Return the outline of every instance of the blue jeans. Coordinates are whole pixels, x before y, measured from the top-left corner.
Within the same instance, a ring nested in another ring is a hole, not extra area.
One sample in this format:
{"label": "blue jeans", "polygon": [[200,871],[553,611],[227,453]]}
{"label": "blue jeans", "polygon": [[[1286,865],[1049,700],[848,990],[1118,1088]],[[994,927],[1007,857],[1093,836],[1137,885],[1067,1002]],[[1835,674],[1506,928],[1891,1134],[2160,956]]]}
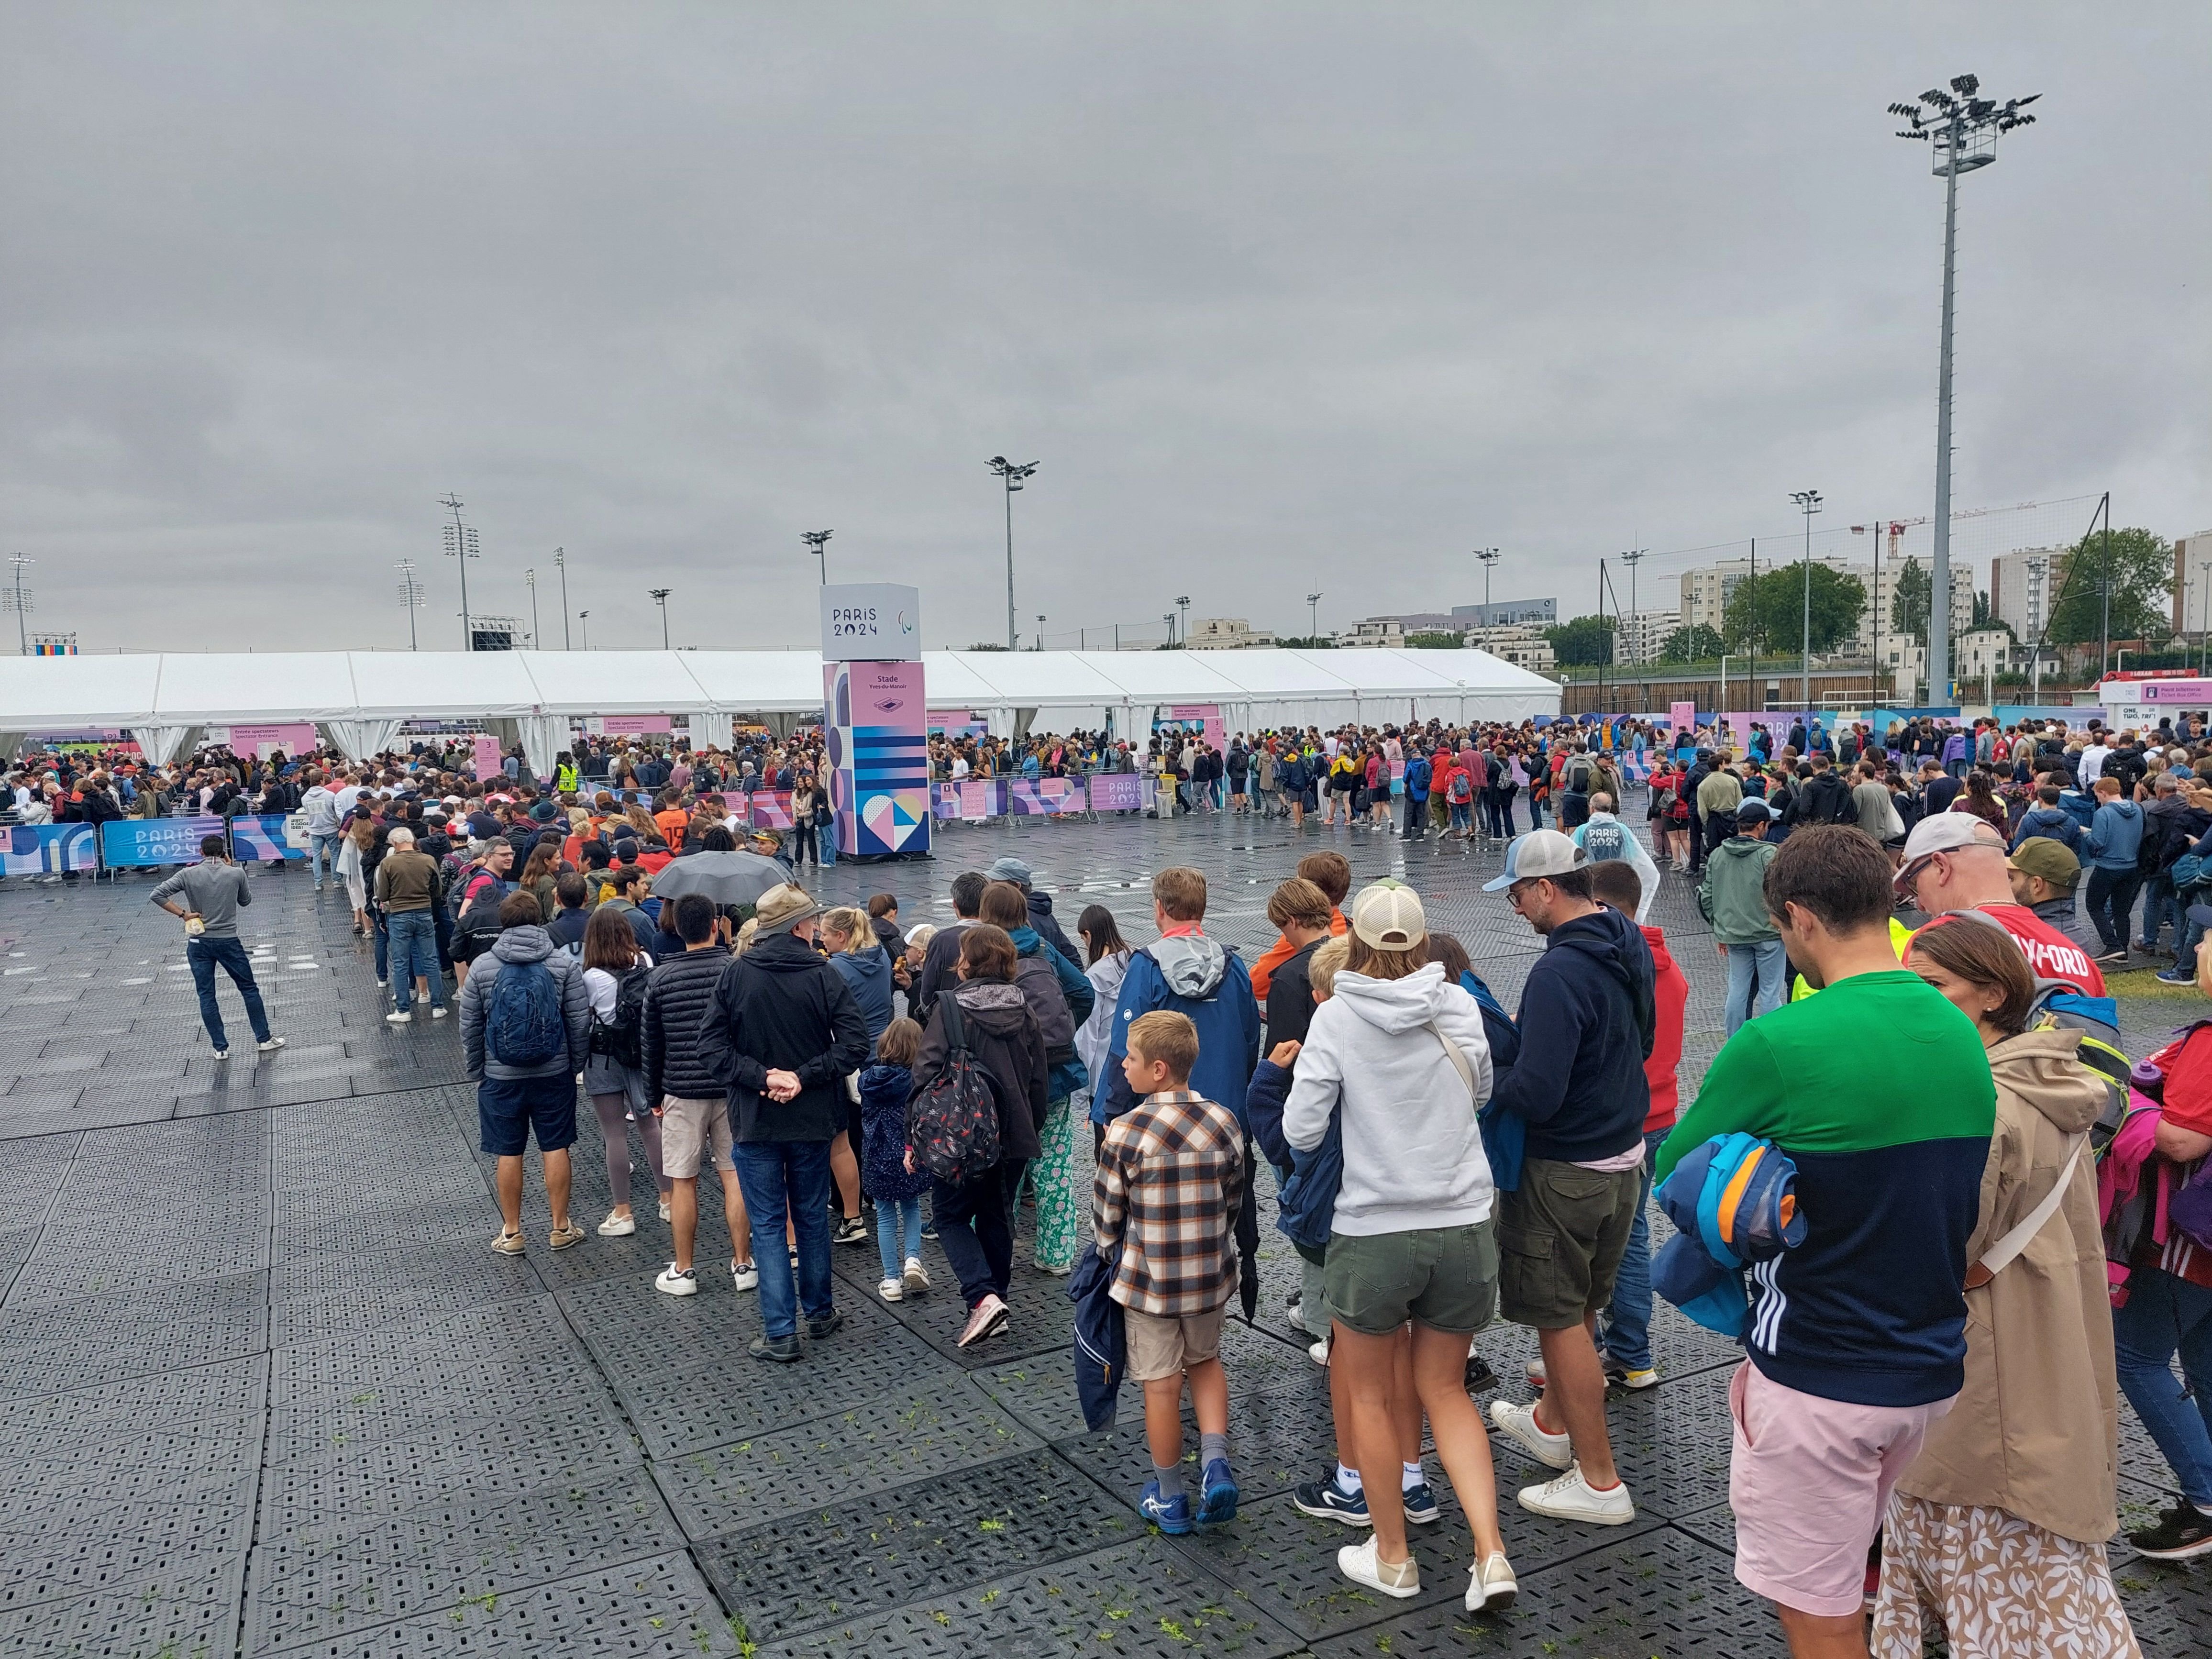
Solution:
{"label": "blue jeans", "polygon": [[228,1049],[226,1032],[216,995],[216,969],[219,964],[239,988],[256,1042],[267,1042],[271,1032],[246,948],[238,938],[211,939],[204,937],[187,941],[186,954],[197,990],[203,1022],[215,1049]]}
{"label": "blue jeans", "polygon": [[836,862],[836,830],[833,825],[824,825],[816,828],[817,864],[825,866],[833,865]]}
{"label": "blue jeans", "polygon": [[[2212,1288],[2196,1285],[2154,1268],[2137,1268],[2130,1279],[2128,1301],[2112,1314],[2118,1382],[2124,1393],[2173,1470],[2183,1495],[2201,1509],[2212,1510]],[[2187,1385],[2177,1385],[2169,1367],[2178,1350]]]}
{"label": "blue jeans", "polygon": [[2184,920],[2170,875],[2161,872],[2148,877],[2143,883],[2142,911],[2140,938],[2146,950],[2156,948],[2164,925],[2170,922],[2175,929],[2175,941],[2178,951]]}
{"label": "blue jeans", "polygon": [[387,922],[391,949],[391,974],[396,1012],[407,1012],[411,1010],[414,978],[419,975],[427,981],[432,1006],[441,1008],[446,1006],[442,975],[437,960],[434,923],[431,910],[426,909],[390,913]]}
{"label": "blue jeans", "polygon": [[[827,1212],[830,1192],[830,1146],[827,1142],[750,1142],[735,1146],[732,1156],[750,1220],[751,1254],[761,1274],[758,1290],[764,1333],[771,1340],[796,1335],[796,1308],[802,1304],[809,1321],[825,1319],[833,1313],[830,1237]],[[799,1257],[796,1295],[785,1239],[787,1212]]]}
{"label": "blue jeans", "polygon": [[1747,1020],[1773,1011],[1782,1006],[1784,992],[1785,947],[1778,939],[1758,943],[1726,945],[1729,975],[1726,1030],[1732,1037]]}
{"label": "blue jeans", "polygon": [[921,1200],[918,1195],[895,1200],[878,1198],[875,1200],[878,1224],[879,1254],[885,1279],[900,1278],[905,1260],[919,1257],[922,1222]]}
{"label": "blue jeans", "polygon": [[386,913],[372,901],[369,915],[374,951],[376,977],[380,984],[389,978],[390,936]]}
{"label": "blue jeans", "polygon": [[1613,1291],[1597,1336],[1601,1358],[1611,1358],[1630,1371],[1650,1369],[1653,1364],[1648,1336],[1653,1310],[1648,1206],[1652,1190],[1654,1162],[1659,1148],[1671,1132],[1671,1127],[1645,1132],[1644,1138],[1645,1154],[1642,1183],[1629,1241],[1617,1272]]}
{"label": "blue jeans", "polygon": [[336,833],[325,835],[310,833],[307,864],[318,888],[323,884],[326,863],[332,882],[339,879],[334,866],[337,850],[343,837]]}
{"label": "blue jeans", "polygon": [[2195,974],[2197,949],[2205,930],[2188,914],[2189,908],[2206,902],[2208,890],[2201,885],[2179,896],[2178,902],[2180,916],[2176,945],[2177,959],[2173,971],[2185,975]]}

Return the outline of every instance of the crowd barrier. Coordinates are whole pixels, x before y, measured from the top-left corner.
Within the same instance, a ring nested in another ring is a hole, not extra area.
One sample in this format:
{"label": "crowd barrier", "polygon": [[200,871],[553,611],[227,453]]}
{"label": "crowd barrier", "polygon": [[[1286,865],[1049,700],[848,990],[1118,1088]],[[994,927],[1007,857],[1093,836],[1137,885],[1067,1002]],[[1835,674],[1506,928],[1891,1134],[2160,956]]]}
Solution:
{"label": "crowd barrier", "polygon": [[931,787],[932,812],[939,820],[977,822],[996,817],[1049,817],[1143,811],[1152,805],[1147,775],[1131,773],[1100,773],[1079,778],[997,778],[935,782]]}

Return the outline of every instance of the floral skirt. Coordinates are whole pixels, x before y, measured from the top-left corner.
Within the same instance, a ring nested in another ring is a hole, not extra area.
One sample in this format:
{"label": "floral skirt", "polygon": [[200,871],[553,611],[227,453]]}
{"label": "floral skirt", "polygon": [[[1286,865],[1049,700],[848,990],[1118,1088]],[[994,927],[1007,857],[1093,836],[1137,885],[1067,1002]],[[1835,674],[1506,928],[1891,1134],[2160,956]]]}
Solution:
{"label": "floral skirt", "polygon": [[1064,1097],[1050,1103],[1041,1133],[1042,1152],[1030,1173],[1036,1200],[1035,1261],[1039,1269],[1061,1274],[1072,1269],[1078,1249],[1081,1209],[1076,1190],[1077,1119],[1071,1100]]}
{"label": "floral skirt", "polygon": [[1874,1659],[1922,1659],[1923,1616],[1931,1614],[1946,1634],[1953,1659],[2140,1659],[2140,1651],[2112,1577],[2105,1545],[2074,1541],[1994,1507],[1942,1505],[1894,1492],[1885,1520],[1881,1586],[1869,1638]]}

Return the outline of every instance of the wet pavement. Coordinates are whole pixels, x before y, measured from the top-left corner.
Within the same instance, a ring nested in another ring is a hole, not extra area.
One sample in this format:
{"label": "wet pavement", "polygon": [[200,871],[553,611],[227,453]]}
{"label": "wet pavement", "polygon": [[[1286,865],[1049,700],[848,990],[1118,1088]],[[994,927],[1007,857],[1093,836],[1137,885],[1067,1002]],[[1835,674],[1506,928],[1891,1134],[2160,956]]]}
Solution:
{"label": "wet pavement", "polygon": [[[236,1047],[218,1064],[201,1031],[178,927],[145,902],[154,878],[0,887],[0,1426],[12,1477],[0,1491],[0,1653],[62,1656],[931,1653],[1554,1654],[1760,1656],[1784,1651],[1771,1613],[1732,1579],[1725,1382],[1734,1350],[1662,1304],[1654,1330],[1662,1385],[1610,1401],[1613,1441],[1639,1512],[1628,1528],[1585,1528],[1527,1515],[1510,1493],[1544,1474],[1493,1437],[1505,1538],[1522,1590],[1508,1614],[1465,1614],[1466,1532],[1433,1457],[1443,1523],[1415,1532],[1422,1594],[1388,1602],[1340,1578],[1334,1552],[1358,1534],[1294,1510],[1289,1488],[1322,1471],[1333,1449],[1325,1378],[1282,1315],[1298,1264],[1263,1219],[1261,1316],[1224,1340],[1243,1511],[1234,1526],[1186,1540],[1153,1534],[1133,1507],[1146,1462],[1133,1390],[1115,1432],[1085,1435],[1073,1392],[1063,1283],[1019,1265],[1008,1333],[963,1352],[955,1280],[933,1243],[924,1247],[938,1292],[894,1306],[878,1300],[873,1246],[836,1251],[843,1329],[788,1369],[750,1361],[757,1303],[715,1273],[726,1242],[714,1182],[702,1184],[701,1294],[677,1302],[652,1289],[667,1237],[645,1202],[638,1235],[551,1253],[532,1159],[522,1259],[489,1251],[497,1219],[453,1021],[392,1029],[343,897],[263,867],[242,925],[283,1051],[256,1055],[228,981],[219,992]],[[1481,883],[1501,866],[1498,849],[1206,817],[950,827],[933,860],[807,872],[827,900],[896,893],[904,922],[942,919],[951,877],[1008,852],[1028,860],[1070,932],[1084,903],[1108,904],[1135,941],[1150,936],[1149,878],[1168,863],[1195,864],[1212,883],[1208,930],[1253,957],[1272,940],[1265,898],[1304,850],[1334,845],[1362,880],[1402,876],[1512,1006],[1539,942]],[[2114,1569],[2147,1655],[2199,1653],[2212,1621],[2212,1565],[2157,1567],[2114,1546]],[[1683,1079],[1686,1097],[1722,1038],[1723,975],[1686,883],[1670,877],[1658,914],[1692,981]],[[2123,1522],[2148,1521],[2171,1476],[2123,1404]],[[575,1152],[575,1214],[589,1228],[608,1206],[599,1134],[586,1109]],[[2125,1024],[2139,1054],[2195,1006],[2130,995]],[[1498,1325],[1478,1344],[1515,1399],[1532,1337]]]}

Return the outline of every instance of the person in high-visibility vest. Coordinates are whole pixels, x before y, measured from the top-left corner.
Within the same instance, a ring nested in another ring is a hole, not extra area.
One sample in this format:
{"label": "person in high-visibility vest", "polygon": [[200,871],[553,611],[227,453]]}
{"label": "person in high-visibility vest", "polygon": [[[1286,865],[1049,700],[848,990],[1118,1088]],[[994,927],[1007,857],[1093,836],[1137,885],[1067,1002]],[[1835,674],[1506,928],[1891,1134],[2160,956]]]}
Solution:
{"label": "person in high-visibility vest", "polygon": [[579,786],[579,773],[572,759],[565,757],[556,763],[555,776],[555,789],[561,793],[573,793]]}

